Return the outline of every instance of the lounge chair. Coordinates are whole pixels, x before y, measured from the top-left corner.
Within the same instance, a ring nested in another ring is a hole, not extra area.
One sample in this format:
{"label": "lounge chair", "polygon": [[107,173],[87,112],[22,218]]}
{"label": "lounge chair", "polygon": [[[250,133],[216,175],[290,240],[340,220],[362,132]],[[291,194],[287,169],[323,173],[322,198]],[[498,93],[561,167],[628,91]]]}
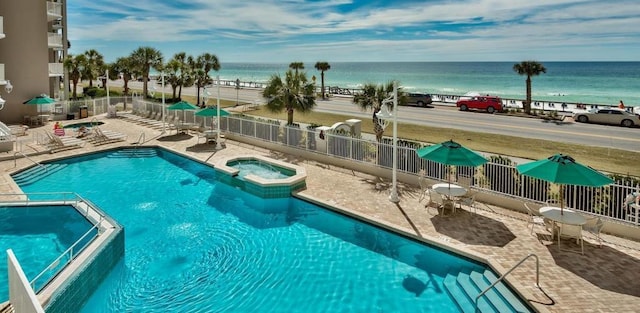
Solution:
{"label": "lounge chair", "polygon": [[77,138],[68,136],[57,136],[49,132],[45,132],[46,135],[49,141],[45,144],[49,149],[53,153],[69,149],[79,148],[84,146],[86,142]]}
{"label": "lounge chair", "polygon": [[110,143],[126,140],[127,136],[126,134],[108,130],[102,130],[98,127],[94,127],[94,134],[91,139],[91,142],[95,145],[109,144]]}

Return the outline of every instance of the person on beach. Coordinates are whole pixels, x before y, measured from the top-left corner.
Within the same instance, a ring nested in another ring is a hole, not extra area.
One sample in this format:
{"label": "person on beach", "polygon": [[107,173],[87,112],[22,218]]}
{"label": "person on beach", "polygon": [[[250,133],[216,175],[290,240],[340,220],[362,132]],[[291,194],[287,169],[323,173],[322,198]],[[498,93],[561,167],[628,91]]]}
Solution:
{"label": "person on beach", "polygon": [[625,106],[622,100],[620,100],[618,107],[618,108],[623,109],[625,109]]}

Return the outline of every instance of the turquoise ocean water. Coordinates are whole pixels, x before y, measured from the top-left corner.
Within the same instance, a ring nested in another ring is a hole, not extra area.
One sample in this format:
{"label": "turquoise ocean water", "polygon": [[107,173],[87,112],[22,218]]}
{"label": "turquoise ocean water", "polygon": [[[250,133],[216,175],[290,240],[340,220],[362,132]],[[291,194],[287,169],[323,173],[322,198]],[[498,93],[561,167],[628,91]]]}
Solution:
{"label": "turquoise ocean water", "polygon": [[[525,99],[525,77],[513,72],[513,65],[517,62],[329,62],[331,69],[325,72],[325,85],[346,88],[358,88],[366,83],[385,83],[392,80],[398,80],[405,91],[460,95],[470,92],[498,95],[504,98]],[[599,104],[617,104],[621,99],[629,106],[640,106],[640,62],[541,62],[547,69],[546,74],[533,77],[533,99],[558,102],[577,102]],[[221,70],[213,75],[219,74],[222,80],[238,80],[249,82],[266,82],[272,74],[285,74],[289,64],[263,63],[222,63]],[[314,68],[314,63],[306,63],[305,67],[308,77],[316,76],[319,85],[321,73]]]}

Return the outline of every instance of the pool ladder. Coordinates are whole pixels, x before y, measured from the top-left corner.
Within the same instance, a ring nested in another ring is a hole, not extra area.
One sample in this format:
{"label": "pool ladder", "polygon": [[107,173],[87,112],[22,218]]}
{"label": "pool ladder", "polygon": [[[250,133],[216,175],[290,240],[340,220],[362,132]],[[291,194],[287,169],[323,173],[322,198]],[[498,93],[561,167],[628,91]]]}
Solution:
{"label": "pool ladder", "polygon": [[478,303],[479,299],[487,292],[492,289],[495,285],[504,280],[504,278],[519,266],[525,261],[531,257],[535,257],[536,261],[536,282],[535,286],[540,289],[539,280],[539,259],[537,255],[532,253],[526,256],[513,266],[504,274],[501,276],[494,282],[489,286],[482,291],[475,299],[475,304],[474,302],[476,312],[479,312]]}

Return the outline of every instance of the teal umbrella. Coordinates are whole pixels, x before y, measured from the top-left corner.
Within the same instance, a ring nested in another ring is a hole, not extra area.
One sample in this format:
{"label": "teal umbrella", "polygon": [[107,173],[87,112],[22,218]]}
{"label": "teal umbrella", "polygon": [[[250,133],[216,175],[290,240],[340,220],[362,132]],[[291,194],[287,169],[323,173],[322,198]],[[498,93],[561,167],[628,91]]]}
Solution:
{"label": "teal umbrella", "polygon": [[195,110],[199,109],[198,107],[193,104],[189,103],[185,101],[180,101],[168,107],[167,106],[167,110]]}
{"label": "teal umbrella", "polygon": [[23,104],[36,105],[38,105],[38,112],[41,112],[40,105],[45,104],[49,104],[54,103],[57,101],[44,94],[39,95],[24,102],[23,103]]}
{"label": "teal umbrella", "polygon": [[[224,116],[228,116],[231,114],[223,109],[219,109],[215,106],[211,107],[208,107],[198,111],[194,114],[197,116],[208,117],[217,117],[218,115],[218,110],[220,113],[220,117]],[[213,118],[211,126],[213,127]]]}
{"label": "teal umbrella", "polygon": [[576,162],[573,158],[567,155],[557,154],[545,159],[536,161],[516,166],[517,171],[523,175],[539,179],[560,185],[560,192],[561,214],[564,206],[562,185],[571,185],[597,187],[607,185],[614,182],[611,178],[589,167]]}
{"label": "teal umbrella", "polygon": [[54,103],[57,101],[53,99],[44,94],[37,96],[28,100],[22,103],[25,104],[36,104],[34,105],[49,104]]}
{"label": "teal umbrella", "polygon": [[183,122],[185,118],[184,113],[185,110],[196,110],[200,108],[195,105],[185,101],[181,101],[167,107],[167,110],[179,110],[183,111]]}
{"label": "teal umbrella", "polygon": [[[475,167],[486,163],[488,160],[481,155],[451,140],[441,143],[421,148],[415,151],[419,157],[439,163],[451,166],[471,166]],[[448,176],[448,181],[450,185],[450,176]]]}
{"label": "teal umbrella", "polygon": [[487,162],[487,159],[472,150],[466,148],[453,140],[451,140],[441,143],[421,148],[416,151],[419,157],[425,159],[440,163],[447,165],[458,166],[471,166],[475,167],[483,164]]}

